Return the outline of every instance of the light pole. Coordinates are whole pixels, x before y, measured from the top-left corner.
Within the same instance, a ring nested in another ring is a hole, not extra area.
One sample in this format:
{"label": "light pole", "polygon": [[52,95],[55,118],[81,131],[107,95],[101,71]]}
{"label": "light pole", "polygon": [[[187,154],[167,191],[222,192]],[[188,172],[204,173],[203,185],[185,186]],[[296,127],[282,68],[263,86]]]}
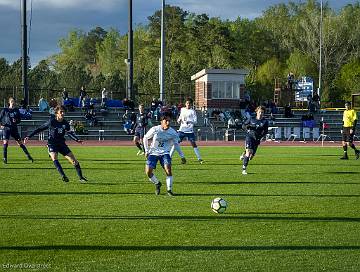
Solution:
{"label": "light pole", "polygon": [[[321,97],[321,90],[322,72],[322,45],[323,41],[322,37],[323,29],[323,0],[321,0],[320,3],[320,20],[319,43],[319,79],[318,88],[317,92],[319,97]],[[321,102],[321,98],[319,102],[320,104]]]}
{"label": "light pole", "polygon": [[126,95],[128,99],[133,100],[134,100],[135,97],[133,89],[133,40],[132,19],[132,0],[129,0],[129,8],[128,15],[129,19],[128,24],[128,49],[127,70],[127,91]]}
{"label": "light pole", "polygon": [[162,4],[161,23],[161,49],[160,68],[160,76],[159,80],[160,86],[160,100],[163,101],[164,101],[165,97],[164,96],[164,74],[165,54],[165,37],[164,20],[165,4],[165,0],[162,0]]}

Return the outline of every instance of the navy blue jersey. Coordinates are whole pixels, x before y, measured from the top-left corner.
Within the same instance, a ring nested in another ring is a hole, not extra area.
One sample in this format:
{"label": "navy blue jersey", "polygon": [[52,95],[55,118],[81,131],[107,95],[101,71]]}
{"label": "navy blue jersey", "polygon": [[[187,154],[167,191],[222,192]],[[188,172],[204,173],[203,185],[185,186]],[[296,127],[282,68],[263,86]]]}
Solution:
{"label": "navy blue jersey", "polygon": [[148,118],[149,118],[147,113],[143,112],[145,113],[137,113],[136,116],[136,123],[135,128],[146,128],[146,127],[148,124]]}
{"label": "navy blue jersey", "polygon": [[248,136],[253,138],[257,140],[258,141],[260,141],[262,137],[264,137],[268,132],[268,122],[267,120],[263,118],[264,119],[249,118],[251,119],[246,122],[245,121],[244,128],[246,129],[247,135]]}
{"label": "navy blue jersey", "polygon": [[19,123],[21,122],[21,118],[20,113],[18,108],[4,108],[0,113],[0,124],[5,127],[12,128],[16,128]]}
{"label": "navy blue jersey", "polygon": [[65,135],[66,133],[70,136],[69,137],[76,141],[79,141],[79,139],[75,134],[74,132],[70,130],[70,126],[68,122],[67,121],[63,119],[61,122],[56,120],[55,118],[50,118],[50,120],[45,123],[40,127],[33,131],[28,137],[30,138],[36,134],[47,129],[48,129],[48,144],[51,145],[60,145],[65,143]]}

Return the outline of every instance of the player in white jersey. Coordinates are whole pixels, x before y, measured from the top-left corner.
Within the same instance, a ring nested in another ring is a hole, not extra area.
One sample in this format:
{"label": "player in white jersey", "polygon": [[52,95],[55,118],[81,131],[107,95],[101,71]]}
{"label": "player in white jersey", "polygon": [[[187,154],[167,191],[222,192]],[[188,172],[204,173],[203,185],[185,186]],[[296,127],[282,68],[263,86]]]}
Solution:
{"label": "player in white jersey", "polygon": [[[185,107],[181,108],[181,111],[177,121],[180,123],[180,127],[178,131],[180,142],[182,142],[184,138],[187,138],[190,142],[193,148],[195,153],[198,160],[202,165],[203,161],[196,143],[194,130],[194,126],[197,122],[197,116],[195,110],[191,108],[193,101],[191,98],[187,98],[185,103]],[[175,150],[178,152],[181,158],[182,164],[186,164],[186,160],[184,155],[180,148],[180,146],[173,146],[170,153],[171,158]]]}
{"label": "player in white jersey", "polygon": [[[169,196],[174,196],[172,188],[173,183],[173,179],[171,167],[171,163],[170,150],[172,146],[179,146],[179,140],[178,133],[174,129],[170,127],[170,113],[164,113],[160,119],[160,125],[152,127],[145,135],[143,139],[145,154],[147,159],[146,163],[145,172],[149,179],[155,186],[155,194],[158,195],[160,194],[161,182],[157,178],[153,172],[156,167],[158,160],[165,171],[166,175],[167,192]],[[149,147],[149,139],[153,139],[151,144]]]}

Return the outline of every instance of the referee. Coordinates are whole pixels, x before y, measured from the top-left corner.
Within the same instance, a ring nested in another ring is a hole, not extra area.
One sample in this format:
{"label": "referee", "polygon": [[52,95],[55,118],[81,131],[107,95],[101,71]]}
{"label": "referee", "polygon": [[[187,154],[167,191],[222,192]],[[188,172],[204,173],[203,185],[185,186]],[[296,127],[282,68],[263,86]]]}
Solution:
{"label": "referee", "polygon": [[357,123],[357,114],[355,110],[351,108],[351,103],[346,101],[345,106],[345,110],[343,114],[343,118],[342,139],[342,144],[344,152],[343,157],[339,158],[343,160],[348,160],[347,147],[350,146],[353,150],[354,148],[356,160],[359,159],[360,151],[356,149],[355,144],[354,146],[353,140]]}

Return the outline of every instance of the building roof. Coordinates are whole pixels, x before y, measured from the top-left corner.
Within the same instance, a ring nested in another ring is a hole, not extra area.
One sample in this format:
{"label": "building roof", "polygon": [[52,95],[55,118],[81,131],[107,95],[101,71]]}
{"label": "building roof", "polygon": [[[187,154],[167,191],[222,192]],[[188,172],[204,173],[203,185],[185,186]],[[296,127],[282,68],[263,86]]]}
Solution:
{"label": "building roof", "polygon": [[191,80],[196,80],[207,74],[221,74],[238,75],[248,75],[249,73],[250,72],[246,69],[204,69],[193,75],[191,76]]}

